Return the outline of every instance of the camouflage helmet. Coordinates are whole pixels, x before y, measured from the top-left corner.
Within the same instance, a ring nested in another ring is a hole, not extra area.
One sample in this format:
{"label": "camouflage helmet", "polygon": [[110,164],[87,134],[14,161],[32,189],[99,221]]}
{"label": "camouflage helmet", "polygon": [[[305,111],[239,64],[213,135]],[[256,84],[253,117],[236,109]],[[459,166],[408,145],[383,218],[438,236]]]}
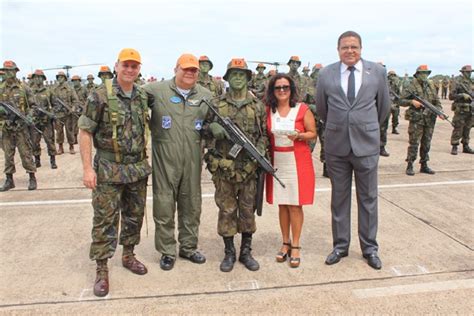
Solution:
{"label": "camouflage helmet", "polygon": [[67,78],[66,74],[62,71],[59,71],[56,75],[56,79],[57,79],[61,76],[65,77],[66,78]]}
{"label": "camouflage helmet", "polygon": [[71,81],[81,81],[81,77],[78,75],[73,75],[71,79]]}
{"label": "camouflage helmet", "polygon": [[224,80],[228,81],[228,77],[232,69],[244,70],[246,72],[248,81],[252,80],[252,71],[248,69],[248,68],[247,64],[243,58],[234,58],[228,63],[227,68],[227,70],[223,77],[225,79]]}
{"label": "camouflage helmet", "polygon": [[256,68],[257,71],[260,67],[261,68],[266,69],[266,66],[262,63],[258,63],[257,67]]}
{"label": "camouflage helmet", "polygon": [[323,68],[322,64],[318,63],[313,66],[313,70],[318,69],[319,69]]}
{"label": "camouflage helmet", "polygon": [[45,80],[47,79],[44,73],[41,69],[36,69],[32,75],[32,79],[33,78],[37,77],[42,76],[44,81]]}
{"label": "camouflage helmet", "polygon": [[299,56],[291,56],[288,62],[287,63],[288,66],[290,63],[290,62],[294,61],[298,63],[300,66],[301,64],[301,62]]}
{"label": "camouflage helmet", "polygon": [[3,68],[0,69],[4,71],[7,70],[13,70],[20,71],[20,70],[17,66],[15,62],[11,60],[5,60],[3,64]]}
{"label": "camouflage helmet", "polygon": [[113,74],[109,67],[104,65],[105,66],[101,66],[98,73],[98,77],[102,76],[101,75],[101,74],[105,74],[108,73],[112,75],[113,77]]}
{"label": "camouflage helmet", "polygon": [[414,75],[415,78],[418,73],[427,73],[429,75],[431,72],[431,70],[429,70],[428,65],[424,64],[423,64],[419,66],[418,66]]}
{"label": "camouflage helmet", "polygon": [[471,65],[465,65],[461,68],[460,72],[472,72],[472,68]]}
{"label": "camouflage helmet", "polygon": [[88,74],[87,77],[87,79],[94,79],[94,76],[92,74]]}
{"label": "camouflage helmet", "polygon": [[390,70],[388,73],[388,76],[396,76],[396,72],[394,70]]}
{"label": "camouflage helmet", "polygon": [[203,55],[199,57],[199,63],[204,62],[209,62],[210,64],[210,71],[213,67],[213,64],[209,58],[207,57],[209,56]]}

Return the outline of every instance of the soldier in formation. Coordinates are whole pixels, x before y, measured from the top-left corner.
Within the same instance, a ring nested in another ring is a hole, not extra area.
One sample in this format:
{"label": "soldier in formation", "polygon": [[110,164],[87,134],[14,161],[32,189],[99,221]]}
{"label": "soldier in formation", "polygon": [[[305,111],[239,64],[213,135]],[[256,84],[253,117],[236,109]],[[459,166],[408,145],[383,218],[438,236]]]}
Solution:
{"label": "soldier in formation", "polygon": [[447,77],[444,77],[441,83],[441,88],[442,92],[441,95],[441,99],[447,99],[448,89],[450,81],[449,80]]}
{"label": "soldier in formation", "polygon": [[86,80],[87,78],[87,83],[85,87],[87,91],[88,96],[97,86],[94,82],[94,76],[92,74],[88,74]]}
{"label": "soldier in formation", "polygon": [[199,57],[199,65],[200,71],[197,83],[203,87],[208,89],[212,93],[213,97],[218,97],[224,93],[224,88],[222,83],[209,74],[210,70],[213,68],[213,64],[211,60],[206,56],[204,55]]}
{"label": "soldier in formation", "polygon": [[472,71],[471,65],[464,65],[460,71],[462,75],[458,76],[454,82],[453,87],[450,91],[449,99],[454,101],[452,105],[452,109],[455,113],[453,118],[454,128],[451,137],[451,144],[452,146],[451,155],[457,155],[460,138],[463,145],[463,153],[473,154],[474,150],[469,147],[470,133],[472,127],[474,106],[473,101],[473,89],[474,83],[471,77]]}
{"label": "soldier in formation", "polygon": [[3,147],[5,160],[5,167],[4,172],[6,176],[5,183],[0,188],[0,192],[7,191],[15,187],[13,175],[16,171],[14,157],[16,148],[18,148],[23,167],[29,175],[29,181],[28,190],[34,190],[38,187],[35,175],[36,167],[33,160],[32,149],[28,124],[32,123],[31,118],[31,109],[36,103],[34,96],[29,87],[21,82],[17,77],[18,68],[15,62],[8,60],[3,63],[3,67],[0,70],[4,72],[4,80],[0,86],[0,101],[7,103],[16,109],[20,113],[27,118],[28,122],[13,114],[4,106],[0,106],[0,116],[5,120],[2,132]]}
{"label": "soldier in formation", "polygon": [[[252,256],[251,250],[252,237],[256,230],[255,214],[256,178],[257,163],[243,150],[234,155],[229,152],[234,145],[227,137],[225,130],[213,114],[209,114],[206,120],[208,136],[215,139],[215,147],[210,149],[206,155],[207,169],[211,172],[213,181],[215,185],[215,200],[219,209],[218,222],[218,234],[223,238],[225,250],[225,256],[220,266],[221,271],[228,272],[233,269],[236,258],[236,252],[234,244],[234,236],[238,233],[242,234],[239,262],[243,263],[248,270],[255,271],[259,269],[259,264]],[[232,59],[228,64],[224,79],[229,82],[229,92],[218,99],[214,101],[215,107],[221,116],[229,118],[236,123],[255,146],[260,153],[265,155],[268,142],[266,127],[266,114],[264,106],[259,99],[248,92],[248,84],[252,77],[252,71],[248,69],[245,59]]]}
{"label": "soldier in formation", "polygon": [[115,76],[114,75],[108,66],[101,66],[99,69],[98,76],[101,80],[101,84],[99,86],[105,85],[104,84],[106,79],[111,79]]}
{"label": "soldier in formation", "polygon": [[82,81],[80,76],[74,75],[71,79],[74,89],[78,98],[78,101],[75,106],[73,110],[76,115],[73,115],[72,118],[73,127],[75,144],[77,144],[79,128],[78,127],[78,121],[79,117],[83,112],[86,102],[88,94],[87,89],[82,85]]}
{"label": "soldier in formation", "polygon": [[252,80],[250,81],[248,89],[258,98],[261,100],[263,100],[265,93],[267,78],[264,73],[264,71],[266,68],[264,64],[263,63],[259,63],[256,68],[257,73],[253,75]]}

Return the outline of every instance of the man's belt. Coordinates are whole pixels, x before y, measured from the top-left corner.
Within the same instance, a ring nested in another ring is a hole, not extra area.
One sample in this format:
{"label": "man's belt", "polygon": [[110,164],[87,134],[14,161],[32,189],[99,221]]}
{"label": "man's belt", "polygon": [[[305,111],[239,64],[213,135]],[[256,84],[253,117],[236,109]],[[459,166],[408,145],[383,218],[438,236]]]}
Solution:
{"label": "man's belt", "polygon": [[97,153],[98,157],[114,162],[119,163],[126,164],[130,164],[137,163],[141,161],[146,158],[145,151],[141,152],[143,153],[131,154],[117,153],[99,149],[97,149]]}

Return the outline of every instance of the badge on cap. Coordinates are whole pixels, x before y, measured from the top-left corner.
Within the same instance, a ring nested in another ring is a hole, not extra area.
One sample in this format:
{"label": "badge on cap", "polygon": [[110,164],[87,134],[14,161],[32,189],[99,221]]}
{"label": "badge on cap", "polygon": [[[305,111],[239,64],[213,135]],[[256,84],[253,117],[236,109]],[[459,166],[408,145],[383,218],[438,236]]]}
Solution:
{"label": "badge on cap", "polygon": [[181,103],[181,98],[177,96],[174,96],[170,98],[170,102],[174,103],[175,104]]}
{"label": "badge on cap", "polygon": [[170,129],[171,127],[172,120],[170,116],[163,116],[162,119],[162,128],[165,129]]}
{"label": "badge on cap", "polygon": [[195,129],[195,130],[199,130],[198,131],[202,129],[203,121],[202,119],[197,119],[194,121]]}

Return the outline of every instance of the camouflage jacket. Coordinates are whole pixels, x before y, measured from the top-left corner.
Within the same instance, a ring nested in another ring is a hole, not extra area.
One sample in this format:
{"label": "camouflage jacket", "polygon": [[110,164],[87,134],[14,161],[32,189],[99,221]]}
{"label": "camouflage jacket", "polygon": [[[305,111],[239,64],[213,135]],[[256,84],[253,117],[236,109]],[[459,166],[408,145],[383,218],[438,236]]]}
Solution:
{"label": "camouflage jacket", "polygon": [[289,71],[288,75],[293,78],[297,87],[299,99],[297,100],[300,102],[313,103],[315,102],[308,102],[307,98],[308,94],[308,89],[310,85],[308,81],[298,73],[293,74]]}
{"label": "camouflage jacket", "polygon": [[52,119],[46,114],[35,110],[37,106],[44,110],[53,114],[53,99],[51,91],[47,87],[43,86],[39,87],[35,85],[32,90],[35,96],[36,100],[36,107],[33,107],[33,114],[35,123],[44,124],[48,123]]}
{"label": "camouflage jacket", "polygon": [[[27,115],[31,115],[31,108],[36,105],[36,100],[30,88],[19,80],[15,79],[11,84],[7,81],[0,83],[0,101],[9,103],[11,105],[19,109],[22,114]],[[7,115],[3,118],[5,119],[5,123],[4,127],[10,130],[16,130],[25,126],[25,122],[13,115]]]}
{"label": "camouflage jacket", "polygon": [[217,97],[221,96],[224,92],[223,86],[221,82],[214,78],[210,75],[206,76],[208,77],[200,76],[199,77],[197,83],[203,87],[207,88],[211,92],[213,97]]}
{"label": "camouflage jacket", "polygon": [[76,113],[81,114],[83,111],[84,110],[88,94],[87,89],[83,86],[79,86],[77,89],[74,85],[74,89],[77,95],[79,101],[74,109]]}
{"label": "camouflage jacket", "polygon": [[[114,149],[113,127],[109,105],[110,101],[105,86],[97,89],[88,96],[85,111],[81,116],[78,122],[79,128],[93,134],[94,146],[97,150],[94,160],[94,167],[99,182],[114,183],[130,183],[146,178],[152,171],[146,157],[145,127],[148,120],[148,94],[141,88],[134,84],[131,98],[127,97],[114,79],[112,90],[118,104],[117,132],[116,141],[118,145],[118,153]],[[117,153],[120,157],[120,162],[116,159]]]}
{"label": "camouflage jacket", "polygon": [[62,118],[68,115],[69,111],[57,102],[56,98],[60,99],[63,102],[70,108],[73,109],[79,106],[79,100],[77,95],[75,91],[67,82],[63,82],[63,83],[55,85],[52,89],[53,98],[55,101],[53,104],[55,114],[58,118]]}
{"label": "camouflage jacket", "polygon": [[[257,98],[248,93],[245,100],[241,101],[236,101],[232,100],[228,92],[226,95],[214,100],[214,106],[221,116],[230,118],[245,134],[261,154],[267,155],[267,147],[269,142],[266,127],[266,112],[263,103]],[[254,175],[257,168],[257,163],[247,155],[243,148],[234,159],[228,154],[234,144],[228,139],[221,140],[216,140],[213,148],[210,148],[205,158],[207,163],[207,167],[214,177],[219,177],[231,181],[241,182]],[[210,123],[219,121],[212,111],[208,111],[204,130],[204,137],[209,138],[213,138],[212,134],[207,128]]]}
{"label": "camouflage jacket", "polygon": [[[449,94],[449,99],[454,101],[455,104],[471,106],[472,98],[474,97],[473,92],[474,83],[472,79],[465,78],[465,77],[461,75],[456,77],[452,88]],[[463,97],[463,93],[471,96],[470,100]]]}
{"label": "camouflage jacket", "polygon": [[263,99],[265,92],[266,85],[267,81],[267,77],[263,74],[260,74],[256,73],[251,80],[248,85],[249,88],[255,96],[260,99]]}
{"label": "camouflage jacket", "polygon": [[395,102],[397,99],[395,96],[395,94],[399,96],[400,96],[400,88],[401,86],[399,78],[395,76],[390,76],[389,78],[388,76],[388,81],[390,96],[391,99],[393,104],[395,104]]}
{"label": "camouflage jacket", "polygon": [[88,96],[91,92],[91,91],[95,90],[97,87],[97,85],[93,83],[91,84],[92,83],[87,83],[85,86]]}
{"label": "camouflage jacket", "polygon": [[412,93],[416,94],[421,98],[425,99],[436,107],[442,109],[441,103],[434,86],[432,83],[426,82],[420,83],[420,81],[415,78],[406,89],[404,89],[400,97],[399,104],[400,106],[409,107],[405,113],[405,119],[413,121],[421,120],[423,116],[430,117],[436,117],[436,114],[429,110],[424,108],[425,107],[415,108],[412,104],[413,97]]}

